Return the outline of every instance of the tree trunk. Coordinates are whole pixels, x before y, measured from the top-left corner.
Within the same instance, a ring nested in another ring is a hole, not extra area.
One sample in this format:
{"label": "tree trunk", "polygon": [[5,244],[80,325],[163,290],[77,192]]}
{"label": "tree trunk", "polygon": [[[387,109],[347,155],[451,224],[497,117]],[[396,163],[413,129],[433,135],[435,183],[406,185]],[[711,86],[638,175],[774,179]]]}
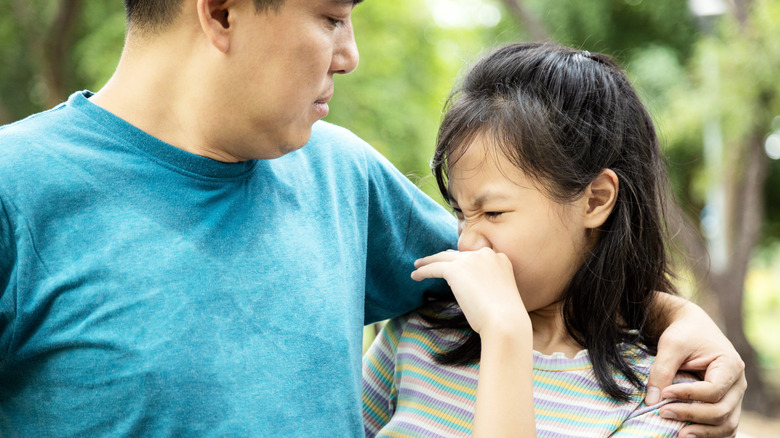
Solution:
{"label": "tree trunk", "polygon": [[540,41],[550,41],[550,37],[545,27],[535,15],[530,11],[526,7],[521,0],[502,0],[505,6],[517,19],[533,40]]}
{"label": "tree trunk", "polygon": [[[745,362],[745,371],[749,386],[743,404],[746,409],[769,414],[772,404],[761,375],[756,353],[745,336],[743,325],[744,286],[753,249],[759,240],[764,212],[763,197],[769,169],[769,159],[763,149],[765,127],[770,124],[755,120],[752,134],[746,141],[744,147],[728,148],[733,151],[744,151],[741,156],[725,161],[736,164],[728,172],[727,180],[732,181],[727,187],[726,213],[727,245],[730,250],[729,264],[722,274],[712,276],[711,288],[716,294],[720,308],[729,310],[722,313],[726,333]],[[760,96],[759,105],[768,105],[771,95]]]}
{"label": "tree trunk", "polygon": [[[68,64],[77,25],[83,10],[84,0],[60,0],[56,3],[56,10],[51,18],[42,12],[37,2],[20,1],[11,3],[12,7],[10,11],[18,27],[18,31],[26,36],[22,41],[25,45],[25,51],[35,63],[35,71],[40,72],[40,76],[36,75],[35,82],[34,102],[41,110],[52,107],[66,99],[68,95],[69,69]],[[13,116],[0,97],[0,125],[13,121]]]}
{"label": "tree trunk", "polygon": [[740,26],[741,30],[744,31],[747,25],[749,16],[749,11],[752,5],[753,0],[732,0],[728,2],[732,13],[737,20]]}
{"label": "tree trunk", "polygon": [[10,113],[5,106],[1,100],[0,102],[0,126],[10,123],[14,120],[13,119]]}
{"label": "tree trunk", "polygon": [[[724,162],[733,164],[725,170],[724,181],[726,193],[725,211],[721,212],[726,228],[727,264],[721,271],[711,270],[707,248],[696,227],[689,222],[671,225],[681,231],[677,235],[688,256],[689,265],[705,290],[714,293],[715,306],[707,309],[718,322],[744,361],[748,388],[743,403],[745,409],[769,415],[773,413],[775,401],[771,399],[761,375],[756,352],[746,337],[744,330],[744,285],[753,249],[759,240],[764,209],[763,196],[769,169],[769,159],[763,151],[764,133],[767,122],[755,121],[753,135],[742,144],[731,144],[726,149],[732,152]],[[768,104],[771,96],[761,96],[762,104]]]}
{"label": "tree trunk", "polygon": [[48,90],[47,107],[53,107],[67,98],[68,92],[67,88],[68,58],[73,40],[73,33],[82,9],[83,0],[60,0],[58,9],[53,21],[46,32],[41,61],[42,70]]}

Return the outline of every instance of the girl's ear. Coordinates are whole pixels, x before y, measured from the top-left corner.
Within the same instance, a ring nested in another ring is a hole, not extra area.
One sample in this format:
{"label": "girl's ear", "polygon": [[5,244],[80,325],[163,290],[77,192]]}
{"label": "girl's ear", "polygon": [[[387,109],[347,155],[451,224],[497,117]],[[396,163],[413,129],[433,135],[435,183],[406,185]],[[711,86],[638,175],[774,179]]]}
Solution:
{"label": "girl's ear", "polygon": [[610,169],[603,169],[587,187],[583,196],[585,201],[584,224],[586,228],[594,229],[602,225],[607,219],[613,210],[616,203],[619,187],[619,180],[615,172]]}
{"label": "girl's ear", "polygon": [[232,0],[197,0],[197,11],[200,24],[203,31],[211,44],[221,52],[225,53],[229,50],[233,21],[232,12],[236,2]]}

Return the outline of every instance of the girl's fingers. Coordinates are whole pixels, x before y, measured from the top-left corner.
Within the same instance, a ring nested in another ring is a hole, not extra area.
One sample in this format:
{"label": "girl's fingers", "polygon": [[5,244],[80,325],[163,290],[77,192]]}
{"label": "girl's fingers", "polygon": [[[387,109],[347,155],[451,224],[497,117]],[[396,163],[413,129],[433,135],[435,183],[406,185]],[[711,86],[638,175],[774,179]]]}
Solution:
{"label": "girl's fingers", "polygon": [[416,260],[414,264],[415,268],[419,268],[428,264],[438,262],[445,262],[457,260],[460,254],[460,252],[453,250],[448,250],[435,254],[425,257]]}
{"label": "girl's fingers", "polygon": [[[487,323],[494,327],[509,327],[517,323],[517,315],[522,315],[525,309],[516,285],[511,263],[506,255],[496,253],[490,248],[483,248],[478,250],[461,252],[453,251],[442,252],[417,260],[415,264],[416,268],[410,276],[417,281],[434,278],[441,278],[447,281],[468,322],[475,331],[480,333]],[[500,316],[512,314],[511,319]]]}
{"label": "girl's fingers", "polygon": [[411,277],[413,280],[420,281],[425,279],[434,278],[445,278],[445,266],[447,262],[429,262],[423,265],[422,265],[415,270],[411,273]]}

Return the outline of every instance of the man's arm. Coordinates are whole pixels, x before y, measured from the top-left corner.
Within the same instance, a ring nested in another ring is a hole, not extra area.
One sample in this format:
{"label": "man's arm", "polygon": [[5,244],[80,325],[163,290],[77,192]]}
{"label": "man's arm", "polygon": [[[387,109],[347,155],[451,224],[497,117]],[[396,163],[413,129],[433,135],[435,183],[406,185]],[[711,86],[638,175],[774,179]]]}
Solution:
{"label": "man's arm", "polygon": [[14,331],[12,325],[15,319],[16,313],[15,297],[11,289],[15,286],[11,284],[13,266],[16,260],[16,247],[14,233],[3,199],[0,196],[0,361],[6,359],[5,355],[8,351],[11,335]]}
{"label": "man's arm", "polygon": [[420,190],[375,150],[366,145],[365,149],[368,177],[368,217],[366,291],[366,323],[392,318],[408,312],[423,304],[423,294],[431,289],[446,290],[446,284],[438,279],[423,283],[413,282],[409,276],[415,259],[455,247],[457,243],[457,228],[454,216]]}
{"label": "man's arm", "polygon": [[[660,409],[661,417],[696,423],[687,426],[680,431],[679,437],[730,437],[735,435],[741,411],[741,402],[747,385],[744,373],[744,363],[730,342],[706,313],[698,306],[682,298],[659,293],[653,301],[651,312],[657,322],[657,327],[663,331],[659,339],[657,356],[648,380],[646,402],[649,406],[661,399],[694,400],[702,403],[671,403]],[[677,370],[704,371],[703,381],[671,385]]]}

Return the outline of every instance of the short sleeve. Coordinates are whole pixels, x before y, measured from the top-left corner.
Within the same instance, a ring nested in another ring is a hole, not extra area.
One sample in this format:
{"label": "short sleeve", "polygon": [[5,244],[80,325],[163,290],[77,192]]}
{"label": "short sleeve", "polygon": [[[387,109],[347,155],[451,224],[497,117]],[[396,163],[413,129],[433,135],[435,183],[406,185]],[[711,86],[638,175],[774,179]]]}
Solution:
{"label": "short sleeve", "polygon": [[0,361],[4,360],[10,341],[15,309],[15,294],[13,291],[14,283],[12,279],[16,262],[16,248],[13,228],[10,221],[6,206],[0,197]]}
{"label": "short sleeve", "polygon": [[648,407],[643,403],[638,407],[637,411],[618,428],[611,436],[628,438],[632,437],[636,438],[649,436],[661,438],[663,437],[676,438],[679,432],[687,423],[681,421],[671,420],[663,418],[659,415],[659,408],[665,404],[663,402],[656,405]]}
{"label": "short sleeve", "polygon": [[455,247],[457,243],[457,232],[455,220],[451,214],[412,183],[376,151],[368,147],[366,153],[369,182],[369,203],[366,280],[365,324],[391,318],[407,313],[422,305],[424,291],[445,289],[444,282],[439,280],[412,281],[410,277],[416,259]]}
{"label": "short sleeve", "polygon": [[[648,437],[646,436],[676,438],[680,430],[689,423],[681,421],[666,419],[660,416],[659,409],[663,406],[670,403],[685,403],[670,400],[666,400],[652,406],[648,406],[642,401],[635,410],[611,436],[618,437]],[[673,383],[679,383],[695,381],[698,380],[694,376],[684,373],[679,373],[675,378]]]}
{"label": "short sleeve", "polygon": [[375,339],[364,356],[362,368],[363,388],[362,398],[363,402],[363,420],[366,437],[373,437],[388,423],[394,412],[397,398],[394,379],[396,364],[396,356],[403,325],[406,318],[402,317],[390,320]]}

